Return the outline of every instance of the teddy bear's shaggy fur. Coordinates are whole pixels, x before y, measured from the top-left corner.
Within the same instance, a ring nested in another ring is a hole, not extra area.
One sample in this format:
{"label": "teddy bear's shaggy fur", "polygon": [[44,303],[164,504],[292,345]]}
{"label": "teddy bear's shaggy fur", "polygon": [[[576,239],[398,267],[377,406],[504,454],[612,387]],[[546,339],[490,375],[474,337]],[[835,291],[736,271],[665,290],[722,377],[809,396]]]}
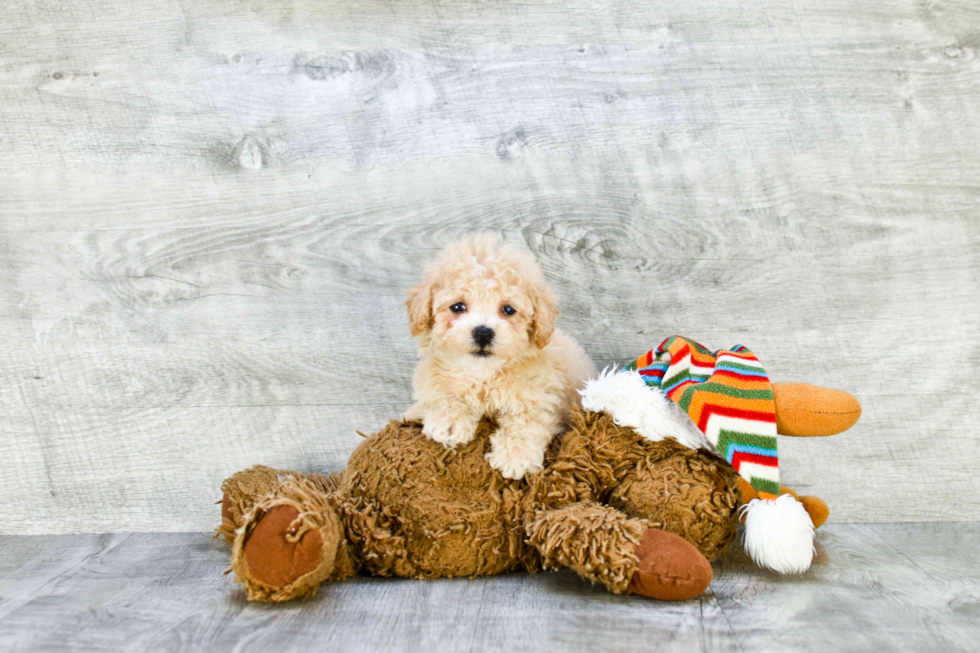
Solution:
{"label": "teddy bear's shaggy fur", "polygon": [[[347,469],[330,477],[258,467],[235,474],[224,482],[223,519],[218,535],[233,545],[232,567],[251,600],[281,601],[312,596],[324,580],[340,580],[358,572],[384,576],[423,578],[491,575],[517,569],[532,571],[565,566],[617,593],[635,592],[662,598],[688,598],[702,592],[711,580],[710,560],[722,553],[735,537],[740,496],[737,473],[721,460],[671,441],[650,442],[631,429],[617,426],[607,414],[573,410],[572,428],[553,441],[543,470],[520,481],[506,479],[486,462],[494,425],[483,420],[473,441],[451,450],[423,436],[421,423],[394,421],[362,443],[351,456]],[[658,563],[653,576],[645,572],[644,550],[664,550],[664,531],[675,533],[694,545],[671,543],[672,559]]]}

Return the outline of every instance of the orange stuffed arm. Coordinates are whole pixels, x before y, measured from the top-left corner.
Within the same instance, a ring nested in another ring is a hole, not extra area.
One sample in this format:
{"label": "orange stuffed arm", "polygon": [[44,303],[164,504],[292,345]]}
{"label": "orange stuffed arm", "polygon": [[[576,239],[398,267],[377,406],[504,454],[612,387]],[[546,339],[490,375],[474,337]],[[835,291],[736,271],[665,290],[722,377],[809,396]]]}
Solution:
{"label": "orange stuffed arm", "polygon": [[826,388],[804,383],[772,383],[773,390],[778,433],[786,436],[809,437],[835,435],[848,429],[856,423],[861,415],[861,406],[857,399],[848,393],[840,390]]}

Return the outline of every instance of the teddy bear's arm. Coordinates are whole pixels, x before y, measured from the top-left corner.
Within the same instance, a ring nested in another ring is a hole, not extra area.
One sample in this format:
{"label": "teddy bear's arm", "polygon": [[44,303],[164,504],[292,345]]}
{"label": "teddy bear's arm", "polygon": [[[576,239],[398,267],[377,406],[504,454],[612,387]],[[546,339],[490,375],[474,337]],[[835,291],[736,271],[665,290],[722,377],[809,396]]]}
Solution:
{"label": "teddy bear's arm", "polygon": [[709,585],[713,575],[710,563],[692,544],[644,519],[631,518],[612,507],[592,502],[581,502],[557,509],[539,511],[527,525],[528,542],[537,548],[546,569],[556,569],[567,566],[584,578],[601,583],[615,594],[633,593],[662,600],[686,600],[700,595]]}
{"label": "teddy bear's arm", "polygon": [[627,592],[629,583],[637,568],[636,549],[644,532],[649,528],[649,524],[643,520],[629,518],[620,511],[596,503],[582,502],[558,509],[540,511],[527,523],[528,542],[538,549],[542,556],[545,569],[557,569],[568,566],[585,578],[604,584],[610,591],[620,594]]}

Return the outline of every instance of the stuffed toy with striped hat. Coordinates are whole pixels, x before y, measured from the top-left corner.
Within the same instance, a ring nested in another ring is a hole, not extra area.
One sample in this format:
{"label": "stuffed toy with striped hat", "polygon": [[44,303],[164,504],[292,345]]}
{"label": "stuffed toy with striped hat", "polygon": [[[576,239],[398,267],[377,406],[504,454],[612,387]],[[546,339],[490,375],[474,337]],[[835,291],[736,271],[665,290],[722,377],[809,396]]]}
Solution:
{"label": "stuffed toy with striped hat", "polygon": [[606,370],[581,391],[583,407],[594,412],[606,411],[618,425],[631,427],[648,440],[658,441],[669,437],[690,448],[710,451],[728,462],[739,475],[743,499],[744,550],[759,565],[780,573],[802,573],[810,567],[814,553],[814,521],[826,519],[826,505],[815,498],[801,497],[780,484],[776,433],[791,435],[831,435],[850,428],[860,416],[860,404],[848,393],[802,384],[777,384],[786,406],[807,405],[809,397],[800,398],[800,393],[821,392],[820,401],[838,408],[821,416],[819,424],[813,422],[813,413],[798,415],[789,410],[777,411],[777,393],[759,359],[743,345],[713,352],[689,338],[672,336],[621,370]]}

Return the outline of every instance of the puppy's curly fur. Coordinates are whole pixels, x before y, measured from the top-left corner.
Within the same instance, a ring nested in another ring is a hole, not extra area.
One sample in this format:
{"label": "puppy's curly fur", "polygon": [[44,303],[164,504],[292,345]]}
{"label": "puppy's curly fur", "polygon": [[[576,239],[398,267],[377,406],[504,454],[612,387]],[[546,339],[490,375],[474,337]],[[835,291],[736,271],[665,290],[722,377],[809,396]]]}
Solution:
{"label": "puppy's curly fur", "polygon": [[487,457],[489,464],[507,478],[518,479],[541,468],[546,447],[560,429],[572,404],[579,401],[577,390],[596,371],[593,363],[573,339],[555,328],[558,311],[555,297],[544,283],[540,269],[531,258],[483,234],[448,248],[426,269],[422,282],[409,291],[407,306],[412,335],[417,338],[421,360],[414,375],[415,404],[404,418],[424,421],[424,435],[451,448],[472,441],[481,417],[490,416],[497,425]]}

